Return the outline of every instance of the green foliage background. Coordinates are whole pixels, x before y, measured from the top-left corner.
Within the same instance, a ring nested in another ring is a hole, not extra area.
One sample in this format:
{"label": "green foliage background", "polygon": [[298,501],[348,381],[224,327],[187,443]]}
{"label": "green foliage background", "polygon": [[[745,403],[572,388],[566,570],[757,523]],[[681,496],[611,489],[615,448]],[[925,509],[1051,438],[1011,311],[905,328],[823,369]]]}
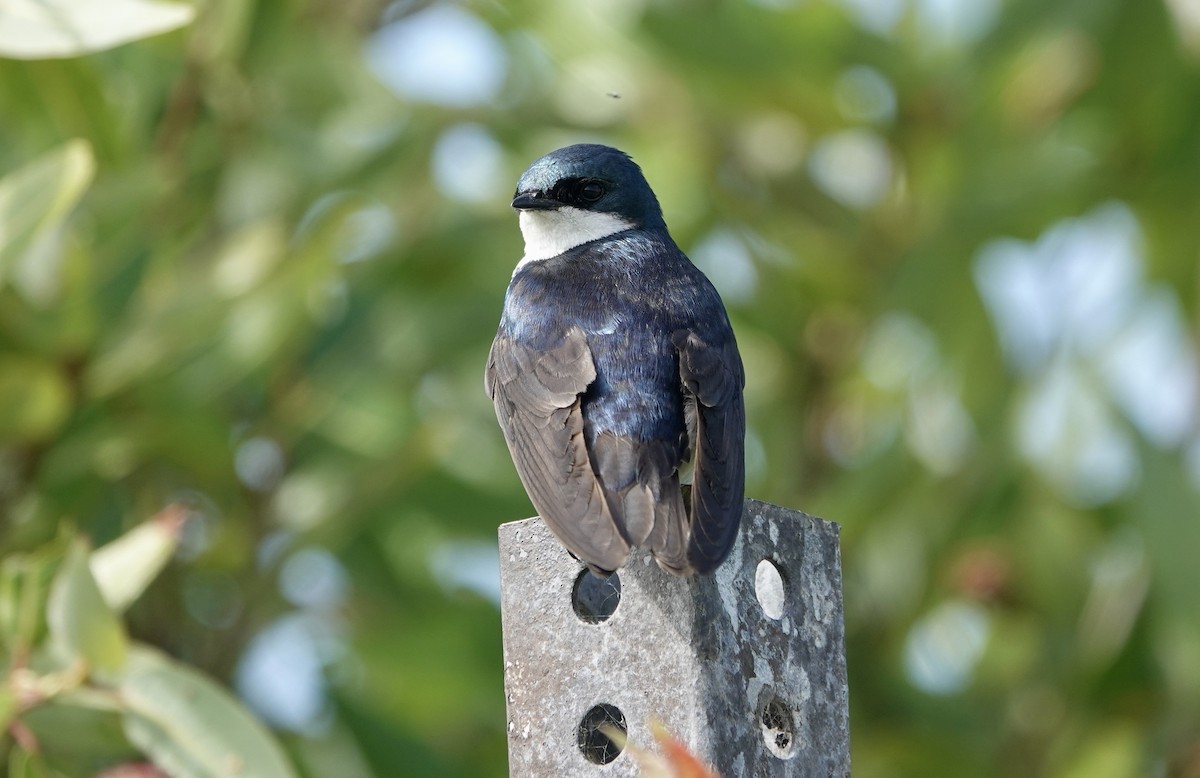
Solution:
{"label": "green foliage background", "polygon": [[[1166,443],[1147,433],[1069,339],[1054,342],[1042,367],[1024,368],[1007,354],[977,282],[981,250],[1006,236],[1053,255],[1052,226],[1118,210],[1136,220],[1141,273],[1125,287],[1174,299],[1194,369],[1200,258],[1200,47],[1181,0],[1004,1],[979,35],[956,36],[929,26],[934,2],[558,2],[462,3],[501,45],[508,62],[496,97],[459,108],[396,96],[370,72],[363,52],[387,8],[374,0],[198,3],[196,21],[177,31],[85,56],[34,61],[0,59],[0,176],[70,143],[88,160],[20,206],[63,211],[38,246],[0,246],[0,544],[6,554],[41,546],[70,521],[101,544],[178,500],[197,517],[178,557],[129,613],[132,634],[229,683],[250,642],[277,619],[302,610],[319,639],[327,709],[316,725],[280,736],[304,775],[490,776],[507,773],[499,614],[493,602],[441,570],[473,560],[501,522],[530,514],[480,385],[484,359],[522,242],[506,197],[527,162],[563,143],[599,139],[628,150],[643,166],[685,251],[717,235],[742,258],[713,277],[725,293],[749,369],[750,495],[841,522],[855,775],[1087,776],[1200,775],[1200,444],[1194,411]],[[822,139],[856,129],[891,161],[885,188],[866,203],[834,195],[819,174]],[[446,132],[469,122],[493,138],[503,186],[455,195],[435,179],[431,160]],[[344,597],[315,605],[283,596],[279,575],[302,549],[331,551],[348,579]],[[1055,424],[1071,419],[1050,452],[1022,448],[1021,419],[1047,376],[1063,364],[1075,372]],[[1095,450],[1093,406],[1133,456],[1133,477],[1109,490],[1074,482],[1073,462]],[[863,103],[846,72],[863,65],[889,84],[895,103]],[[961,669],[959,680],[921,681],[920,659]],[[1088,286],[1047,292],[1065,310]],[[385,18],[401,22],[426,6],[399,2]],[[1076,322],[1081,342],[1102,317]]]}

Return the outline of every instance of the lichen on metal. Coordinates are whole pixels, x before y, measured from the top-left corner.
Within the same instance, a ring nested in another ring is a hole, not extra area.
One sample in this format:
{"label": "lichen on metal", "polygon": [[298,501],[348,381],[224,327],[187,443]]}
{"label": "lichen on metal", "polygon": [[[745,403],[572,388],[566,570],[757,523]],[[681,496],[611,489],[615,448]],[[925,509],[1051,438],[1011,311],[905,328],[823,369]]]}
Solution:
{"label": "lichen on metal", "polygon": [[663,572],[648,555],[633,556],[614,581],[580,580],[591,573],[567,553],[538,518],[510,523],[500,527],[502,603],[510,775],[519,776],[637,776],[637,762],[605,741],[605,732],[624,727],[630,743],[642,748],[654,747],[648,723],[656,720],[726,778],[770,776],[849,776],[847,679],[844,652],[838,525],[770,504],[747,499],[739,538],[728,560],[712,576],[681,579]]}

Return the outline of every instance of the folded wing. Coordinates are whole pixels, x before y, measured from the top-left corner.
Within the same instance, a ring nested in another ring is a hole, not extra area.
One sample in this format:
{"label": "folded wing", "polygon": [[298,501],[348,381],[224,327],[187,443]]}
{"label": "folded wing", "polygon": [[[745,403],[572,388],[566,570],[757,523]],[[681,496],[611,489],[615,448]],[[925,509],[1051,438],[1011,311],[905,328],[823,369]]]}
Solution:
{"label": "folded wing", "polygon": [[631,546],[619,529],[601,485],[594,472],[584,437],[581,396],[597,374],[584,334],[574,327],[559,345],[550,350],[536,351],[500,333],[493,343],[485,375],[485,388],[491,397],[515,465],[532,503],[548,526],[571,552],[599,572],[609,572],[623,565]]}
{"label": "folded wing", "polygon": [[689,432],[692,439],[694,469],[691,496],[691,532],[686,558],[697,573],[711,573],[727,556],[736,538],[741,517],[744,493],[744,452],[745,418],[743,391],[745,381],[743,365],[732,337],[717,347],[707,344],[695,332],[680,330],[672,338],[679,355],[680,377],[686,391],[694,401],[688,403],[689,411],[694,411],[694,418],[689,419]]}

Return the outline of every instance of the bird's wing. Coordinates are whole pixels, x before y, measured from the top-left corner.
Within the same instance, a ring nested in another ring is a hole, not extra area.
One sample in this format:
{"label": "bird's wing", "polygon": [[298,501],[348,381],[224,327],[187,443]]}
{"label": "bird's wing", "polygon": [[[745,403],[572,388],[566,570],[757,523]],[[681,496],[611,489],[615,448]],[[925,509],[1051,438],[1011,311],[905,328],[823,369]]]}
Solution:
{"label": "bird's wing", "polygon": [[580,396],[597,375],[583,331],[573,327],[558,346],[549,350],[535,350],[501,334],[493,342],[485,375],[485,387],[490,395],[516,468],[533,504],[545,522],[571,552],[597,570],[609,572],[623,565],[630,547],[617,526],[603,490],[595,476],[584,437]]}
{"label": "bird's wing", "polygon": [[687,555],[689,563],[698,573],[709,573],[723,561],[735,541],[741,516],[744,492],[744,452],[745,414],[743,397],[744,371],[735,343],[731,337],[719,346],[709,345],[694,332],[682,330],[673,334],[673,342],[679,354],[680,376],[685,389],[695,400],[695,428],[692,442],[694,470],[691,494],[692,517]]}
{"label": "bird's wing", "polygon": [[641,439],[602,432],[596,436],[591,448],[592,461],[601,481],[610,511],[627,543],[650,549],[661,567],[677,575],[687,575],[692,571],[687,557],[687,514],[676,474],[679,456],[678,444],[656,439]]}

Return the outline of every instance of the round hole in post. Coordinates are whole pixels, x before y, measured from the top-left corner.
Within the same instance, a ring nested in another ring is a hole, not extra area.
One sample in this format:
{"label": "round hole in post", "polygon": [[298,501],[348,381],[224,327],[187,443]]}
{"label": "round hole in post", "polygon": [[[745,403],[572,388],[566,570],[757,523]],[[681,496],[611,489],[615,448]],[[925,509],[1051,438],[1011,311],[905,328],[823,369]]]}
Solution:
{"label": "round hole in post", "polygon": [[609,619],[617,609],[621,596],[621,584],[619,576],[615,572],[606,577],[599,576],[585,568],[576,579],[572,592],[572,606],[575,613],[582,621],[591,624],[599,624]]}
{"label": "round hole in post", "polygon": [[765,744],[773,755],[781,759],[789,759],[794,756],[796,743],[795,720],[792,710],[779,696],[772,696],[764,706],[760,715],[760,723]]}
{"label": "round hole in post", "polygon": [[756,597],[765,615],[774,620],[780,620],[783,615],[785,603],[785,586],[782,574],[778,567],[769,560],[765,559],[760,561],[756,569],[754,585]]}
{"label": "round hole in post", "polygon": [[623,751],[627,734],[627,724],[623,713],[615,706],[603,702],[589,709],[579,724],[577,732],[577,744],[584,757],[591,763],[603,765],[614,761]]}

